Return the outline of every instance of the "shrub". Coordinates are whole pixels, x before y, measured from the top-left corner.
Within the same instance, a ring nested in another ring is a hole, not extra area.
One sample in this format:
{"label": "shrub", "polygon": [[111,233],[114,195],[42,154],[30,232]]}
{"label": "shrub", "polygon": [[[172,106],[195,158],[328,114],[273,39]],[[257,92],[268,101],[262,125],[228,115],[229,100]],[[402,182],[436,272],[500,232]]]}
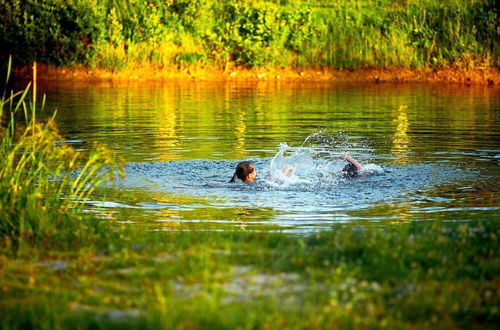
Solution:
{"label": "shrub", "polygon": [[87,63],[95,57],[95,43],[101,39],[102,33],[102,18],[99,13],[99,7],[95,8],[92,1],[75,1],[51,0],[43,1],[29,0],[25,1],[17,0],[10,1],[0,0],[0,23],[2,30],[0,37],[0,48],[9,51],[6,55],[4,52],[0,60],[5,63],[9,54],[22,64],[29,64],[36,60],[59,65],[66,64]]}

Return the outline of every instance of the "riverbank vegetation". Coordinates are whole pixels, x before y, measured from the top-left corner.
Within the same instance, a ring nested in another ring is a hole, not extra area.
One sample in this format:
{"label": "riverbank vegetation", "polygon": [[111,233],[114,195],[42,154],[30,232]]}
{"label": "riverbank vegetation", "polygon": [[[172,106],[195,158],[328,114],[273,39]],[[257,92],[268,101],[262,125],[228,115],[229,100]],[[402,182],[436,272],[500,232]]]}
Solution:
{"label": "riverbank vegetation", "polygon": [[257,68],[296,68],[319,67],[352,68],[373,67],[435,68],[448,67],[470,68],[499,67],[499,36],[497,3],[492,0],[418,0],[414,1],[392,0],[373,1],[321,0],[252,1],[150,0],[102,1],[88,0],[10,1],[0,0],[0,23],[3,29],[0,39],[0,46],[6,51],[2,55],[13,54],[18,66],[36,61],[59,66],[81,65],[115,71],[127,69],[152,67],[157,69],[213,67],[219,70],[227,70],[232,67]]}
{"label": "riverbank vegetation", "polygon": [[[101,146],[93,149],[87,154],[79,152],[64,142],[64,138],[59,134],[53,117],[46,122],[40,122],[37,117],[44,106],[45,99],[40,103],[37,99],[37,84],[35,79],[23,91],[10,93],[4,92],[0,100],[0,212],[1,216],[0,227],[0,245],[18,249],[24,245],[49,247],[58,246],[67,247],[91,242],[107,232],[102,227],[107,225],[90,214],[84,214],[83,208],[87,200],[101,183],[114,177],[120,170],[120,164],[111,151]],[[32,75],[36,78],[36,64]],[[10,60],[7,72],[10,72]]]}

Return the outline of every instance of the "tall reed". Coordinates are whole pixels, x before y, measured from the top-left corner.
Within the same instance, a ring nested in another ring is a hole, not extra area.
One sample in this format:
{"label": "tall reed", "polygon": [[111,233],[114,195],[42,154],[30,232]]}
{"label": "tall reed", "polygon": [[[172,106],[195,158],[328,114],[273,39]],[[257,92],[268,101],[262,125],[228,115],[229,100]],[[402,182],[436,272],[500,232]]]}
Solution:
{"label": "tall reed", "polygon": [[[23,91],[17,92],[3,93],[0,103],[0,140],[0,244],[37,243],[64,244],[92,239],[105,232],[99,232],[102,222],[89,214],[85,214],[85,203],[92,195],[97,187],[107,180],[112,180],[121,170],[121,162],[114,156],[113,152],[101,146],[96,147],[87,153],[80,152],[65,143],[54,122],[55,114],[44,123],[36,118],[38,113],[43,110],[45,99],[38,105],[37,95],[36,62],[33,66],[33,80]],[[10,72],[11,63],[9,59],[7,72]]]}

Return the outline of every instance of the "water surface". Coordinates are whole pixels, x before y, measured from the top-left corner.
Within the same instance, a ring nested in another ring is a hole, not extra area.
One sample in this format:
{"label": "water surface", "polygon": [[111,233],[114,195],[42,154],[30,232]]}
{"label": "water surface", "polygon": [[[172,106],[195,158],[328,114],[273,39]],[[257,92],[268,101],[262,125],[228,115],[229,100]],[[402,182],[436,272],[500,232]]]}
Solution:
{"label": "water surface", "polygon": [[[130,222],[159,230],[217,230],[230,229],[306,232],[327,228],[334,222],[387,224],[404,221],[426,221],[430,220],[465,221],[473,217],[495,217],[499,210],[500,118],[499,87],[457,85],[300,83],[244,83],[173,82],[158,84],[67,86],[45,86],[49,110],[58,109],[58,124],[68,143],[84,151],[94,140],[115,150],[127,160],[126,177],[100,191],[107,196],[108,203],[95,202],[104,212],[123,214]],[[251,160],[257,165],[258,180],[252,184],[228,183],[238,161]],[[365,176],[348,180],[338,173],[346,163],[339,158],[340,153],[349,153],[366,167]],[[279,176],[280,168],[289,164],[296,167],[295,173],[288,177]]]}

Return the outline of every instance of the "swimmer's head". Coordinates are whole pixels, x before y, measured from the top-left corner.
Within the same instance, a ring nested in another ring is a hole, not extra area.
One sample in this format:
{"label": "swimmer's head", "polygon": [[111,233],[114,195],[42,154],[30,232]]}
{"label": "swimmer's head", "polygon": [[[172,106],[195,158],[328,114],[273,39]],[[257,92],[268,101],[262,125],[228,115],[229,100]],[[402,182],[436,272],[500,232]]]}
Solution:
{"label": "swimmer's head", "polygon": [[231,182],[235,182],[237,178],[243,181],[244,182],[250,182],[254,181],[256,177],[256,173],[254,164],[250,162],[246,161],[237,164],[234,175],[230,181]]}
{"label": "swimmer's head", "polygon": [[356,177],[357,177],[359,173],[358,170],[354,164],[349,163],[343,168],[341,173],[342,173],[343,176],[351,178]]}

